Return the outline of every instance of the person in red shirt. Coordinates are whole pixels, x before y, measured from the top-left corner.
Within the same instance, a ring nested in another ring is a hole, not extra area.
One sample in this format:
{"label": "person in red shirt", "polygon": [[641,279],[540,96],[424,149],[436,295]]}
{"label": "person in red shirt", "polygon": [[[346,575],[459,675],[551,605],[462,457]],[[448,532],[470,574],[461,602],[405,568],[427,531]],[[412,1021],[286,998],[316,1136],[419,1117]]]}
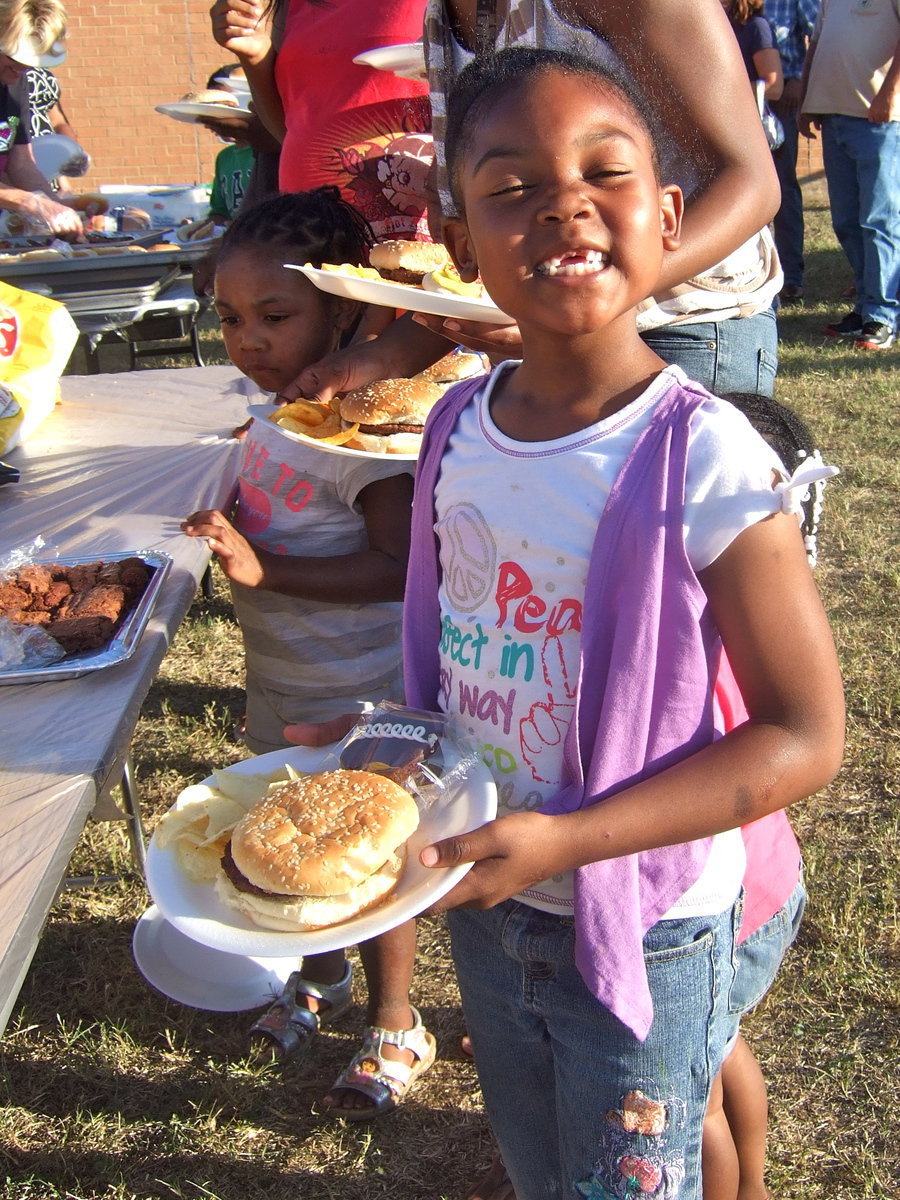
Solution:
{"label": "person in red shirt", "polygon": [[378,239],[426,236],[425,182],[432,155],[428,90],[424,79],[407,78],[352,62],[357,54],[384,46],[416,42],[421,38],[425,0],[339,0],[328,4],[312,0],[216,0],[211,9],[213,35],[220,46],[237,55],[251,86],[254,106],[267,127],[282,143],[278,182],[281,191],[297,191],[333,183],[368,221]]}

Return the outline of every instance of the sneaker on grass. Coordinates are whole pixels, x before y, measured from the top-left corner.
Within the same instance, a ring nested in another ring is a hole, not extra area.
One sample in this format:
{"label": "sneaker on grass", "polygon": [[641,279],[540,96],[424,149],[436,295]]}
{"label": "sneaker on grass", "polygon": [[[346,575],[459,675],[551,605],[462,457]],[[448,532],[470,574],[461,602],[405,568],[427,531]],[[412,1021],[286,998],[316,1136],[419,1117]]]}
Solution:
{"label": "sneaker on grass", "polygon": [[827,335],[835,337],[857,337],[861,334],[863,327],[863,318],[857,311],[851,311],[838,321],[828,324],[824,331]]}
{"label": "sneaker on grass", "polygon": [[856,347],[864,349],[876,350],[889,348],[893,343],[895,334],[887,324],[874,321],[865,322],[860,333],[855,342]]}

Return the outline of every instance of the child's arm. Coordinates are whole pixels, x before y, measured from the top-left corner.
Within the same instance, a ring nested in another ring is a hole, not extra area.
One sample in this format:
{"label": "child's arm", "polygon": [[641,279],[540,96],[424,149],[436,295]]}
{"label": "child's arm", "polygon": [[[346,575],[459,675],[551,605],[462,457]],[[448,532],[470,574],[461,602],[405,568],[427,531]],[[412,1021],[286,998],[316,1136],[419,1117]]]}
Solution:
{"label": "child's arm", "polygon": [[369,603],[402,600],[409,549],[412,477],[406,473],[369,483],[359,494],[369,542],[368,549],[350,554],[324,557],[289,556],[271,553],[251,545],[218,510],[205,510],[192,514],[181,526],[189,536],[206,537],[226,576],[244,586],[269,590],[309,600],[334,603]]}
{"label": "child's arm", "polygon": [[437,907],[489,907],[556,873],[592,862],[704,837],[743,825],[817,791],[832,779],[841,764],[844,710],[840,675],[828,621],[809,572],[796,520],[787,514],[777,514],[745,530],[700,576],[750,716],[745,724],[676,765],[593,806],[560,816],[521,812],[501,818],[472,833],[441,842],[422,851],[421,861],[431,867],[475,860],[476,866]]}

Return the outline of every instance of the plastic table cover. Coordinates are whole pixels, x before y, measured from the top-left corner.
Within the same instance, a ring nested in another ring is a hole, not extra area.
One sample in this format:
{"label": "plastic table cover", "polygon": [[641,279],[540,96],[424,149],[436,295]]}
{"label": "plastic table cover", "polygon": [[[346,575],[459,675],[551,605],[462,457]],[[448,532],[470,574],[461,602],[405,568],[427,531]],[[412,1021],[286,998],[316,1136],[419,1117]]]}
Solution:
{"label": "plastic table cover", "polygon": [[173,564],[134,657],[108,670],[70,680],[0,687],[0,1033],[5,1024],[82,827],[97,803],[97,816],[119,816],[108,797],[121,772],[142,703],[170,641],[190,605],[210,556],[206,543],[183,535],[179,523],[192,510],[226,504],[236,476],[240,445],[229,434],[244,418],[246,399],[227,388],[239,375],[232,367],[204,367],[62,378],[62,401],[25,444],[7,455],[21,473],[20,482],[0,487],[0,560],[43,537],[42,558],[157,548],[171,556]]}

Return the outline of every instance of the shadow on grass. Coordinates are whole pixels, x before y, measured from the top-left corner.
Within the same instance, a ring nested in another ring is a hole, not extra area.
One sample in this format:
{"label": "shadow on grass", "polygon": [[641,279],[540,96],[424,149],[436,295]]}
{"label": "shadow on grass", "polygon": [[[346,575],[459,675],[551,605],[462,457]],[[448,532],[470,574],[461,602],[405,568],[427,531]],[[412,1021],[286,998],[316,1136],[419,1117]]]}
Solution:
{"label": "shadow on grass", "polygon": [[[142,1197],[213,1196],[228,1200],[303,1196],[304,1200],[367,1200],[382,1196],[438,1196],[434,1175],[410,1187],[411,1156],[446,1162],[447,1145],[467,1146],[458,1181],[446,1180],[451,1192],[461,1192],[474,1163],[489,1159],[489,1140],[481,1114],[457,1103],[461,1090],[475,1092],[473,1067],[457,1051],[462,1017],[451,1003],[422,1004],[423,1018],[446,1052],[390,1121],[345,1126],[316,1114],[314,1107],[355,1051],[366,1019],[360,1004],[318,1037],[308,1058],[280,1069],[263,1068],[246,1057],[248,1029],[253,1013],[211,1013],[180,1006],[152,990],[139,973],[131,957],[132,920],[127,915],[78,921],[61,914],[48,927],[21,994],[15,1025],[9,1028],[0,1061],[0,1106],[5,1108],[4,1126],[25,1132],[5,1139],[0,1152],[10,1182],[33,1187],[35,1179],[55,1189],[37,1195],[107,1196],[117,1180],[124,1194]],[[134,909],[144,903],[140,892],[133,888]]]}

